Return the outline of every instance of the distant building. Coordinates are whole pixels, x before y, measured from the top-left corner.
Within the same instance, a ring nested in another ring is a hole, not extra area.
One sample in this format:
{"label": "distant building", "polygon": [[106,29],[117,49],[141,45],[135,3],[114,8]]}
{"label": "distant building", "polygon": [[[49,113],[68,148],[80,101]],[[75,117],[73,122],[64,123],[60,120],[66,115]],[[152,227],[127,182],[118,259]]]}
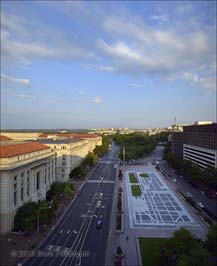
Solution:
{"label": "distant building", "polygon": [[39,132],[3,132],[4,136],[11,138],[14,140],[22,141],[27,140],[37,140],[37,138],[43,133]]}
{"label": "distant building", "polygon": [[183,132],[173,132],[171,135],[172,153],[180,157],[183,157],[183,150],[184,140],[184,136]]}
{"label": "distant building", "polygon": [[84,139],[88,141],[87,143],[88,145],[88,151],[93,151],[97,145],[102,145],[102,137],[98,135],[94,134],[90,134],[78,133],[79,134],[73,133],[67,133],[63,134],[43,134],[39,135],[39,139],[46,139],[44,138],[51,139]]}
{"label": "distant building", "polygon": [[0,151],[0,217],[0,222],[1,234],[9,232],[13,229],[13,223],[16,210],[25,203],[31,201],[38,201],[46,198],[46,192],[50,189],[50,185],[55,181],[55,154],[49,147],[37,142],[27,142],[16,143],[12,142],[11,144],[1,144]]}
{"label": "distant building", "polygon": [[2,135],[0,135],[0,141],[8,141],[12,140],[12,138]]}
{"label": "distant building", "polygon": [[73,169],[79,165],[88,153],[90,151],[90,147],[88,145],[88,141],[83,139],[58,139],[54,140],[50,139],[42,139],[44,140],[39,140],[40,142],[50,147],[55,153],[55,172],[56,180],[59,181],[65,181],[69,179],[69,175],[72,169]]}
{"label": "distant building", "polygon": [[209,165],[217,168],[217,124],[215,123],[209,124],[211,123],[205,124],[196,124],[188,126],[183,126],[183,132],[172,132],[172,153],[183,158],[183,159],[190,160],[195,164],[203,168],[205,168]]}
{"label": "distant building", "polygon": [[195,125],[184,127],[184,135],[185,141],[183,147],[183,158],[189,160],[198,165],[201,167],[205,168],[209,165],[213,166],[213,167],[217,168],[217,123],[212,123],[214,124]]}

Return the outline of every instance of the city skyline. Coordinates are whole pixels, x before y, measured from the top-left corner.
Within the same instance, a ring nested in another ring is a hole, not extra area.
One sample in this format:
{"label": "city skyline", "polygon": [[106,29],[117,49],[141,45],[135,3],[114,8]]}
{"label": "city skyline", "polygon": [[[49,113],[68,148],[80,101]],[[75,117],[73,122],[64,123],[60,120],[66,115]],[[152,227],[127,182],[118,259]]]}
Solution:
{"label": "city skyline", "polygon": [[153,128],[170,126],[176,116],[178,124],[191,123],[198,120],[210,120],[216,123],[216,5],[215,1],[203,2],[196,2],[192,1],[184,2],[107,2],[31,2],[12,1],[1,3],[1,112],[1,128],[41,129],[46,128],[62,128],[66,129],[81,128]]}

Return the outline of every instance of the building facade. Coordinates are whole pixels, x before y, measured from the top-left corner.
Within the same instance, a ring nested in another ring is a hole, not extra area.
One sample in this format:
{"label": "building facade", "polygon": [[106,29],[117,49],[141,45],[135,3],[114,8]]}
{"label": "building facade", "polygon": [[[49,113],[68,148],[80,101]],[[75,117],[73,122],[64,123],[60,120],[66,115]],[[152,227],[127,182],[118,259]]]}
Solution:
{"label": "building facade", "polygon": [[88,141],[83,139],[58,139],[54,140],[50,139],[44,139],[39,141],[42,143],[51,148],[55,153],[55,170],[56,180],[59,181],[65,181],[69,179],[69,175],[72,169],[78,166],[82,161],[83,160],[90,150],[90,148],[88,144]]}
{"label": "building facade", "polygon": [[1,144],[0,163],[0,190],[1,194],[0,211],[1,234],[6,233],[12,230],[14,225],[14,218],[17,209],[25,203],[32,201],[38,202],[38,200],[42,200],[46,198],[46,193],[50,188],[51,184],[55,181],[55,154],[51,148],[37,142],[33,142],[14,144],[13,142],[10,144]]}
{"label": "building facade", "polygon": [[217,123],[200,124],[196,123],[198,124],[183,127],[183,132],[172,132],[172,153],[178,156],[183,157],[183,159],[190,160],[195,164],[196,164],[202,168],[206,168],[209,165],[213,167],[217,168]]}

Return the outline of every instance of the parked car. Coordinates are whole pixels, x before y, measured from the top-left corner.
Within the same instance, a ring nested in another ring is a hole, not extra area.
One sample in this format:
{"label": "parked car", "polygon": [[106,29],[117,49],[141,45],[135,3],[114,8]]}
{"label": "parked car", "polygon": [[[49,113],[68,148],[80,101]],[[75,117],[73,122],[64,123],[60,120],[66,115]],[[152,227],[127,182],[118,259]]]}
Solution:
{"label": "parked car", "polygon": [[101,228],[102,224],[102,220],[98,220],[97,223],[96,228],[99,229]]}
{"label": "parked car", "polygon": [[204,208],[204,205],[200,202],[198,202],[198,206],[202,208]]}

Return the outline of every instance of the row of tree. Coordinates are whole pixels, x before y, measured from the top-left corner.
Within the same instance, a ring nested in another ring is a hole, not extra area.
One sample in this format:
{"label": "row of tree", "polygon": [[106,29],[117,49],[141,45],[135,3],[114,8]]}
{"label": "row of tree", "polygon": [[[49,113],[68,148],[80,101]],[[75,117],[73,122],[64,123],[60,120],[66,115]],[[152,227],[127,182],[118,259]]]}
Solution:
{"label": "row of tree", "polygon": [[91,167],[95,165],[98,159],[98,157],[100,157],[104,156],[107,152],[109,147],[110,141],[110,137],[108,136],[104,136],[102,139],[102,145],[100,146],[96,146],[92,153],[90,151],[80,165],[73,169],[72,170],[70,173],[70,178],[75,178],[75,177],[79,178],[84,177],[86,176],[87,172]]}
{"label": "row of tree", "polygon": [[[167,141],[168,137],[168,133],[164,132],[159,134],[149,136],[148,134],[135,133],[122,135],[123,134],[116,134],[113,136],[113,140],[119,145],[122,147],[124,146],[125,148],[125,157],[126,161],[133,159],[137,159],[146,156],[155,149],[156,145],[160,142],[162,142]],[[123,158],[123,149],[121,149],[120,158]]]}
{"label": "row of tree", "polygon": [[166,160],[170,166],[174,168],[178,173],[178,174],[182,175],[188,179],[191,183],[194,183],[201,182],[207,186],[216,190],[217,190],[217,169],[211,166],[209,166],[205,169],[201,169],[200,167],[194,164],[190,161],[189,160],[185,160],[173,154],[172,153],[170,144],[166,144],[168,145],[165,145],[164,156],[164,160]]}
{"label": "row of tree", "polygon": [[173,237],[168,239],[162,247],[159,261],[159,265],[164,266],[204,266],[215,265],[216,261],[217,249],[217,224],[215,224],[210,227],[207,238],[204,242],[197,240],[193,234],[185,228],[181,228],[173,232]]}
{"label": "row of tree", "polygon": [[67,195],[70,196],[73,194],[74,190],[73,184],[69,183],[53,183],[50,190],[51,196],[51,201],[49,202],[42,200],[44,201],[34,202],[29,202],[18,208],[14,219],[14,227],[15,231],[24,231],[32,229],[37,226],[37,221],[38,211],[40,211],[40,218],[39,220],[41,225],[48,222],[53,218],[54,214],[58,207],[60,199],[61,199],[63,195]]}

